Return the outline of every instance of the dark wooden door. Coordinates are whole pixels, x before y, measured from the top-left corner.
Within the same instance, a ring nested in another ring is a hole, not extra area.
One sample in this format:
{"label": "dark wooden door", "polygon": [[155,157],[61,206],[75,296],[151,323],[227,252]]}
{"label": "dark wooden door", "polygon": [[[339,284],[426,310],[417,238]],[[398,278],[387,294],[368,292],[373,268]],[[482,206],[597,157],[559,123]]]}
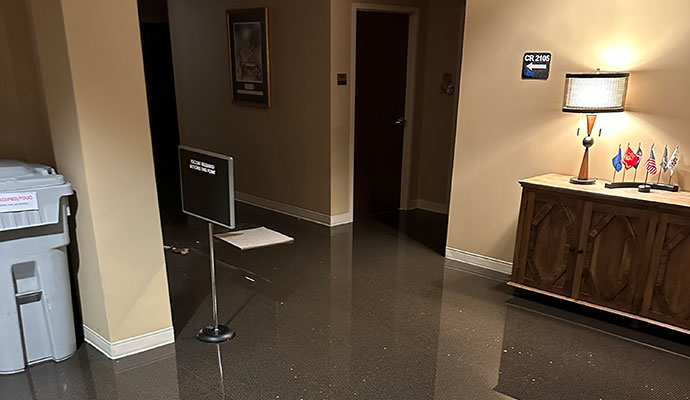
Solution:
{"label": "dark wooden door", "polygon": [[577,240],[578,213],[578,201],[567,197],[554,194],[538,192],[529,192],[527,199],[525,221],[521,223],[522,237],[526,243],[521,245],[524,253],[518,256],[518,265],[514,280],[518,283],[555,293],[563,295],[569,295],[571,291],[575,259],[574,253]]}
{"label": "dark wooden door", "polygon": [[405,14],[358,11],[357,16],[356,73],[355,101],[354,208],[356,218],[399,209],[400,203],[405,101],[406,89],[408,33],[409,16]]}
{"label": "dark wooden door", "polygon": [[650,213],[644,210],[608,204],[585,202],[582,229],[580,233],[580,242],[578,248],[578,258],[575,275],[575,284],[573,290],[573,297],[596,304],[624,311],[633,312],[635,297],[641,285],[638,281],[640,270],[643,266],[643,259],[648,233]]}
{"label": "dark wooden door", "polygon": [[690,329],[690,260],[688,256],[690,252],[690,219],[662,213],[656,236],[643,304],[641,314],[651,318]]}

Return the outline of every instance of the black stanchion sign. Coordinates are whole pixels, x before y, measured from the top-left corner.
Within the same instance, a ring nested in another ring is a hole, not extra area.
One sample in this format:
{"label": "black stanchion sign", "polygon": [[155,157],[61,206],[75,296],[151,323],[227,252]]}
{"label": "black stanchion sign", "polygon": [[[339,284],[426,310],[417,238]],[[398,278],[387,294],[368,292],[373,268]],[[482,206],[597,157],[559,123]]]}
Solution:
{"label": "black stanchion sign", "polygon": [[551,53],[541,52],[529,52],[524,54],[522,61],[522,79],[531,79],[546,80],[549,76],[551,57]]}
{"label": "black stanchion sign", "polygon": [[183,212],[233,230],[235,226],[233,167],[233,161],[232,157],[192,148],[185,146],[179,146],[179,154]]}

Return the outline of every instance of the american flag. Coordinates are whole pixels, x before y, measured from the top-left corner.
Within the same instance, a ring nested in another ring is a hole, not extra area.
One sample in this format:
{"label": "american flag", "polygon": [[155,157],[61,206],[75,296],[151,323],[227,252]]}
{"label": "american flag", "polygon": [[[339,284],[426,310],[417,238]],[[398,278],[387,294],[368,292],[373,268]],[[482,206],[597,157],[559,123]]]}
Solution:
{"label": "american flag", "polygon": [[649,174],[654,175],[657,173],[657,166],[655,158],[654,146],[651,147],[649,159],[646,162],[645,167]]}

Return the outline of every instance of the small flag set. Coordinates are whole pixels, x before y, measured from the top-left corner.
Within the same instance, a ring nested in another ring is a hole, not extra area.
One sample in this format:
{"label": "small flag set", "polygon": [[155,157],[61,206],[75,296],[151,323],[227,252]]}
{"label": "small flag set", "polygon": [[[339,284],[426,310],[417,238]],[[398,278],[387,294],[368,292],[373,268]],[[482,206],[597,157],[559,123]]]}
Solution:
{"label": "small flag set", "polygon": [[[617,153],[612,160],[614,171],[612,181],[605,184],[605,188],[637,188],[641,192],[648,192],[652,189],[665,190],[675,192],[679,191],[679,186],[670,184],[679,160],[678,145],[669,157],[668,146],[665,146],[661,160],[657,166],[657,162],[654,143],[650,148],[649,155],[644,163],[645,177],[644,182],[637,182],[638,169],[644,158],[644,154],[640,142],[637,151],[633,151],[629,142],[627,148],[623,153],[620,144]],[[633,181],[625,181],[626,171],[632,168],[634,169]],[[668,183],[661,183],[661,177],[663,173],[668,173]],[[623,171],[622,178],[620,182],[615,181],[617,172]],[[650,176],[658,175],[655,183],[650,182]]]}

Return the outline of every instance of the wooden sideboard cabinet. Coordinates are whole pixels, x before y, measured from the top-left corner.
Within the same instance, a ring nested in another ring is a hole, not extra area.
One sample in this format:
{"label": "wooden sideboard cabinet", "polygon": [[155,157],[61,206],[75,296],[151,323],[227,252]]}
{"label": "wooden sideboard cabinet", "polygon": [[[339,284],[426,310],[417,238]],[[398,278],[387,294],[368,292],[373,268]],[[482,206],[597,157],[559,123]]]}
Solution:
{"label": "wooden sideboard cabinet", "polygon": [[690,334],[690,192],[663,192],[641,193],[634,189],[605,189],[601,181],[594,185],[570,185],[568,175],[548,174],[520,181],[523,188],[514,259],[514,266],[510,285],[571,301],[649,322]]}

